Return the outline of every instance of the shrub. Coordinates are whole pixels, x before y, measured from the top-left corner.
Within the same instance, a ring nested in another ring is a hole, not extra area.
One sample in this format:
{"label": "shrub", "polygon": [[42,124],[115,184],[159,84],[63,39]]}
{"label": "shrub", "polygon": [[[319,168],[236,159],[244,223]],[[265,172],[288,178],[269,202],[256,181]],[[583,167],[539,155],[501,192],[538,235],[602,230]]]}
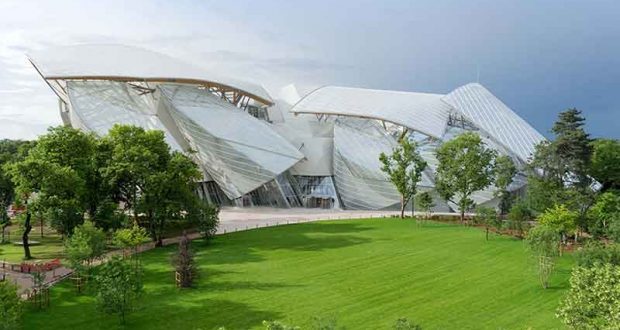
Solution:
{"label": "shrub", "polygon": [[539,224],[547,226],[552,228],[558,231],[564,236],[575,231],[578,214],[575,212],[568,209],[563,205],[557,205],[544,211],[538,218]]}
{"label": "shrub", "polygon": [[533,219],[532,211],[530,209],[527,205],[525,201],[519,200],[513,204],[507,216],[508,220],[506,223],[508,229],[513,230],[517,232],[519,236],[523,236],[523,232],[528,229],[529,224],[527,223]]}
{"label": "shrub", "polygon": [[427,192],[422,192],[417,194],[415,198],[415,202],[417,207],[422,210],[426,213],[425,217],[430,219],[432,209],[435,205],[432,196],[430,192],[426,191]]}
{"label": "shrub", "polygon": [[421,326],[412,322],[405,318],[399,318],[396,322],[393,328],[396,330],[421,330],[422,328]]}
{"label": "shrub", "polygon": [[620,244],[613,244],[608,246],[598,241],[590,241],[583,248],[578,251],[575,255],[576,262],[578,266],[586,267],[590,267],[596,264],[611,264],[620,266]]}
{"label": "shrub", "polygon": [[263,321],[263,325],[265,328],[265,330],[299,330],[300,328],[296,326],[289,326],[277,321]]}
{"label": "shrub", "polygon": [[313,320],[312,330],[331,330],[344,329],[344,327],[338,327],[337,323],[337,319],[334,317],[314,317]]}
{"label": "shrub", "polygon": [[486,240],[488,240],[489,232],[489,227],[493,227],[497,229],[501,228],[501,221],[497,215],[495,209],[487,207],[482,206],[478,206],[476,209],[476,214],[474,218],[474,223],[484,225],[486,229]]}
{"label": "shrub", "polygon": [[560,236],[557,230],[548,226],[542,225],[538,225],[529,231],[526,240],[530,249],[537,259],[537,269],[541,285],[544,289],[548,288],[549,280],[555,267],[555,262],[556,258],[559,254],[560,242]]}
{"label": "shrub", "polygon": [[17,286],[8,281],[0,281],[0,329],[19,329],[21,326],[21,322],[23,311],[22,302],[17,293]]}
{"label": "shrub", "polygon": [[97,303],[99,308],[104,312],[110,314],[117,314],[121,324],[125,324],[126,315],[131,312],[134,308],[135,303],[142,289],[142,286],[136,271],[132,266],[119,257],[114,257],[102,265],[95,279],[97,286]]}
{"label": "shrub", "polygon": [[603,265],[598,264],[590,268],[582,267],[576,267],[573,271],[570,281],[570,290],[564,298],[556,315],[567,325],[572,328],[583,329],[620,329],[620,266],[608,264]]}
{"label": "shrub", "polygon": [[215,236],[219,223],[219,208],[217,205],[208,203],[203,201],[199,207],[197,218],[198,228],[206,242]]}

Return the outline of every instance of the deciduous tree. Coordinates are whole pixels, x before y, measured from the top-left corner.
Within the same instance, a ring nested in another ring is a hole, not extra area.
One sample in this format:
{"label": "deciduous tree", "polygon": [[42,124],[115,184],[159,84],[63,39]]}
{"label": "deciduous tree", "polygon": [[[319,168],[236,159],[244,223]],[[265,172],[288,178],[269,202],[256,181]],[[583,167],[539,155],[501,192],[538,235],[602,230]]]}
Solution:
{"label": "deciduous tree", "polygon": [[401,196],[401,211],[400,215],[403,219],[406,205],[417,192],[417,184],[420,182],[422,173],[427,165],[426,161],[422,158],[418,152],[416,143],[410,141],[406,138],[402,138],[399,143],[398,147],[394,148],[391,155],[381,154],[379,159],[382,164],[381,170],[385,173],[394,185]]}
{"label": "deciduous tree", "polygon": [[497,189],[494,195],[500,199],[499,206],[500,214],[506,214],[510,209],[512,205],[512,197],[508,189],[508,188],[513,181],[513,179],[517,172],[517,169],[510,157],[504,155],[496,157],[495,162],[494,175],[495,173],[494,183]]}
{"label": "deciduous tree", "polygon": [[439,163],[436,175],[436,187],[441,197],[457,205],[461,214],[461,222],[464,222],[464,215],[466,211],[474,206],[474,201],[470,198],[473,193],[486,188],[492,183],[493,175],[493,162],[496,152],[486,147],[484,143],[476,133],[468,132],[446,142],[437,149],[436,153]]}

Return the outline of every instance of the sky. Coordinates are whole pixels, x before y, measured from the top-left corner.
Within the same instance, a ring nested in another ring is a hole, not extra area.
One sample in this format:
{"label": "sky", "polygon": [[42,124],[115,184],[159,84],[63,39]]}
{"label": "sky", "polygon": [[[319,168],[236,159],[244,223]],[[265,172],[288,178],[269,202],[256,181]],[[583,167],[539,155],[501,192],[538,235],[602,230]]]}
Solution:
{"label": "sky", "polygon": [[572,107],[582,110],[587,122],[587,130],[594,137],[620,138],[620,105],[617,95],[620,84],[620,1],[528,1],[428,0],[406,1],[269,1],[188,1],[145,1],[0,0],[0,138],[31,139],[45,132],[48,126],[61,124],[56,97],[27,61],[25,53],[54,46],[113,43],[137,46],[164,53],[228,75],[260,83],[273,92],[290,83],[305,86],[337,85],[421,92],[446,93],[466,83],[479,81],[545,136],[552,137],[549,131],[559,112]]}

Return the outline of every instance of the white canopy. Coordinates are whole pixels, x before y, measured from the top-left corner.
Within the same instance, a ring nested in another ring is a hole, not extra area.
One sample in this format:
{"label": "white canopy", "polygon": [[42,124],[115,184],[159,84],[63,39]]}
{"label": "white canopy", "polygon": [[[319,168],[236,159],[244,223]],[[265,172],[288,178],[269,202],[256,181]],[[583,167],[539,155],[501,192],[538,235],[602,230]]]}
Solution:
{"label": "white canopy", "polygon": [[537,131],[485,88],[481,85],[477,83],[470,83],[456,89],[444,97],[443,100],[455,108],[477,127],[489,134],[492,139],[496,141],[518,157],[524,162],[527,162],[530,156],[534,153],[536,145],[546,139]]}
{"label": "white canopy", "polygon": [[45,79],[53,80],[76,79],[123,80],[195,83],[210,84],[237,90],[265,104],[271,105],[273,103],[267,91],[260,85],[224,76],[160,53],[136,47],[122,45],[106,44],[104,45],[84,45],[57,47],[31,53],[28,58]]}
{"label": "white canopy", "polygon": [[436,138],[440,138],[445,130],[451,107],[441,100],[442,95],[436,94],[378,90],[330,86],[326,86],[318,89],[305,96],[290,111],[294,113],[307,113],[348,116],[381,120],[389,122],[417,131]]}

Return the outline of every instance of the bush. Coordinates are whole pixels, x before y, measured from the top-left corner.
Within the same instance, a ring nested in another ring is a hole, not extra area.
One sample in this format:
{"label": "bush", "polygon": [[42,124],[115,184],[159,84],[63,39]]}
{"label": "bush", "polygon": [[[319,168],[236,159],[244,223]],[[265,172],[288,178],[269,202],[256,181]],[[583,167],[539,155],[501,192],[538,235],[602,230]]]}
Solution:
{"label": "bush", "polygon": [[592,241],[587,243],[584,247],[575,253],[576,262],[578,266],[589,267],[599,264],[611,264],[620,266],[620,244],[613,244],[608,246],[598,241]]}
{"label": "bush", "polygon": [[562,234],[567,235],[574,232],[577,226],[576,226],[578,215],[576,212],[568,210],[565,205],[555,205],[555,206],[544,211],[538,218],[539,224],[547,226],[556,230]]}
{"label": "bush", "polygon": [[205,202],[201,202],[198,210],[197,219],[198,228],[204,239],[207,241],[214,237],[217,231],[219,224],[219,206]]}
{"label": "bush", "polygon": [[488,240],[489,232],[489,228],[492,227],[496,228],[498,231],[501,227],[502,223],[497,214],[495,209],[487,207],[482,206],[478,206],[476,209],[476,214],[474,218],[474,223],[484,225],[486,229],[486,240]]}
{"label": "bush", "polygon": [[537,269],[541,285],[545,289],[548,287],[549,281],[555,267],[555,261],[560,251],[560,236],[557,230],[545,225],[538,225],[529,231],[526,240],[530,249],[537,259]]}
{"label": "bush", "polygon": [[23,311],[22,302],[18,295],[16,286],[8,281],[0,281],[0,329],[17,329],[21,328],[21,322]]}
{"label": "bush", "polygon": [[533,215],[531,210],[527,205],[525,201],[519,200],[513,204],[507,216],[508,220],[506,223],[508,229],[516,231],[518,235],[523,236],[523,232],[529,227],[529,221],[533,220]]}
{"label": "bush", "polygon": [[430,192],[426,191],[427,192],[422,192],[417,194],[415,198],[415,203],[418,208],[422,210],[426,213],[425,217],[430,218],[432,209],[435,205],[433,201],[433,198]]}
{"label": "bush", "polygon": [[573,271],[570,281],[570,289],[561,304],[556,315],[567,325],[572,328],[583,329],[620,329],[620,266],[608,264],[603,265],[598,264],[590,268],[582,267],[576,267]]}
{"label": "bush", "polygon": [[263,321],[263,325],[265,328],[265,330],[298,330],[301,328],[294,326],[289,326],[277,321]]}
{"label": "bush", "polygon": [[125,324],[126,315],[131,312],[134,308],[135,303],[142,289],[142,286],[137,271],[129,264],[119,257],[114,257],[102,265],[95,279],[97,286],[97,303],[99,308],[104,312],[110,314],[117,314],[121,324]]}
{"label": "bush", "polygon": [[337,319],[334,317],[314,317],[313,320],[312,330],[331,330],[344,329],[344,327],[338,327],[337,323]]}
{"label": "bush", "polygon": [[393,328],[396,330],[421,330],[422,328],[421,326],[412,322],[405,318],[399,318],[396,322]]}

